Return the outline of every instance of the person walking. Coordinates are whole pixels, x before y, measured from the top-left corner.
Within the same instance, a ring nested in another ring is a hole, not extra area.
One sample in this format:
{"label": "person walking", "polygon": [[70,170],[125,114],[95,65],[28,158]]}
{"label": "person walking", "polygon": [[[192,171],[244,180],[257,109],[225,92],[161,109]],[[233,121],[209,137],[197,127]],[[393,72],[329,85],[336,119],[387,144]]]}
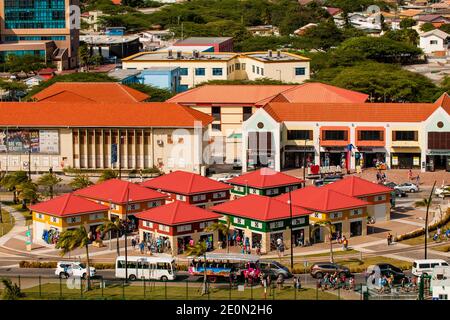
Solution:
{"label": "person walking", "polygon": [[145,244],[143,240],[142,240],[139,245],[140,253],[143,254],[144,254],[144,252]]}
{"label": "person walking", "polygon": [[392,237],[390,233],[388,233],[387,238],[387,242],[388,246],[391,245]]}
{"label": "person walking", "polygon": [[409,168],[408,175],[408,180],[411,181],[412,181],[413,175],[411,168],[410,170]]}
{"label": "person walking", "polygon": [[135,250],[135,248],[137,244],[137,243],[135,238],[132,238],[131,242],[133,250]]}

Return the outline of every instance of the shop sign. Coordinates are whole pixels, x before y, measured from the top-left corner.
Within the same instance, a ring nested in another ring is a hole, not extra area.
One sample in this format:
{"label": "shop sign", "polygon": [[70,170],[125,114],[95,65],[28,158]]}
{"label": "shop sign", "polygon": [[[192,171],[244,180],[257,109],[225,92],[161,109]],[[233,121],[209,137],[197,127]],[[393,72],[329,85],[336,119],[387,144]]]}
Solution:
{"label": "shop sign", "polygon": [[450,156],[450,150],[427,150],[427,154],[430,155],[437,155]]}

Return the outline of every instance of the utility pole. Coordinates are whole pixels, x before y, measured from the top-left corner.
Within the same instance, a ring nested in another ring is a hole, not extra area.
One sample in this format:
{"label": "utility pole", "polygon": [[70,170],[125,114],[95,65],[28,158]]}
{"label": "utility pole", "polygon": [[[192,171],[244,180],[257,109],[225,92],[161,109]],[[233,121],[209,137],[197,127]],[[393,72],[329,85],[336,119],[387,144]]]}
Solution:
{"label": "utility pole", "polygon": [[293,229],[292,231],[293,225],[293,218],[292,207],[292,203],[291,194],[292,188],[290,185],[288,194],[289,196],[289,202],[290,220],[290,256],[291,272],[293,269],[294,265],[293,246]]}
{"label": "utility pole", "polygon": [[434,191],[436,183],[436,181],[434,181],[427,203],[426,211],[425,224],[425,230],[424,255],[424,259],[427,259],[427,244],[429,233],[428,235],[429,226],[428,228],[429,218],[429,208],[431,204],[432,198]]}
{"label": "utility pole", "polygon": [[128,280],[128,268],[127,249],[127,243],[128,223],[128,215],[129,195],[129,183],[128,181],[127,188],[127,192],[125,212],[125,226],[124,230],[125,242],[124,246],[125,250],[125,267],[126,265],[125,272],[125,282],[129,281]]}

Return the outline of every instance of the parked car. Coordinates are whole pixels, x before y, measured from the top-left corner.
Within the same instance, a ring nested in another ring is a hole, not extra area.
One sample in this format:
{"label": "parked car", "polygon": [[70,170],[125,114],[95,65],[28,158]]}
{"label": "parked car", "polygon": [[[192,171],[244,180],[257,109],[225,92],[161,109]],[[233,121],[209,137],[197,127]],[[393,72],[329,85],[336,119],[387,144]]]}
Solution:
{"label": "parked car", "polygon": [[239,176],[236,174],[229,174],[222,176],[218,178],[217,177],[217,181],[221,182],[225,182],[233,178]]}
{"label": "parked car", "polygon": [[317,186],[321,186],[329,184],[340,180],[344,178],[340,175],[329,175],[319,179],[315,180],[314,185]]}
{"label": "parked car", "polygon": [[406,197],[408,196],[406,192],[402,190],[397,188],[398,189],[394,189],[395,196],[400,198],[402,197]]}
{"label": "parked car", "polygon": [[[57,263],[57,267],[55,271],[55,275],[61,278],[76,277],[86,278],[87,273],[86,266],[84,263],[78,262],[62,261]],[[90,277],[94,277],[96,274],[96,270],[94,267],[90,267]]]}
{"label": "parked car", "polygon": [[431,275],[435,266],[449,266],[449,265],[445,260],[439,259],[427,259],[425,260],[415,260],[413,263],[412,270],[412,274],[416,276],[427,275]]}
{"label": "parked car", "polygon": [[395,186],[394,189],[396,189],[401,190],[405,192],[412,192],[410,193],[418,192],[419,190],[418,186],[412,183],[407,182]]}
{"label": "parked car", "polygon": [[449,197],[450,195],[450,185],[445,185],[438,188],[436,188],[435,191],[435,195],[442,198]]}
{"label": "parked car", "polygon": [[325,262],[323,263],[316,263],[312,265],[310,273],[313,278],[320,279],[327,273],[331,274],[336,272],[337,271],[339,275],[340,276],[344,275],[347,276],[351,275],[349,268],[346,267],[341,265],[336,264],[336,263]]}
{"label": "parked car", "polygon": [[391,264],[386,263],[382,263],[380,264],[372,265],[367,268],[366,274],[369,275],[373,273],[376,269],[377,268],[379,268],[380,274],[381,276],[385,276],[390,277],[392,274],[394,277],[394,283],[401,283],[402,279],[406,277],[406,276],[403,271],[399,268]]}
{"label": "parked car", "polygon": [[260,260],[259,265],[260,265],[260,269],[261,271],[265,276],[270,275],[271,278],[278,278],[281,276],[285,279],[290,278],[293,276],[287,267],[283,265],[276,261],[264,260]]}

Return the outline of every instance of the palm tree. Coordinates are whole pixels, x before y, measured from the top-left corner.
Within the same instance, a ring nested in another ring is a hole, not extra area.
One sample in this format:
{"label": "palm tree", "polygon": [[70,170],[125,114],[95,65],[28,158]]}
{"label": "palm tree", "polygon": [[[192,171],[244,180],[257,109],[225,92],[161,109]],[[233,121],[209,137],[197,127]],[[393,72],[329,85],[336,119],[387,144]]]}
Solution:
{"label": "palm tree", "polygon": [[426,209],[425,225],[424,254],[424,259],[427,259],[427,250],[428,230],[429,210],[430,206],[432,202],[432,198],[434,191],[436,183],[436,181],[435,181],[432,187],[429,197],[415,202],[414,206],[417,207],[425,207]]}
{"label": "palm tree", "polygon": [[205,227],[205,231],[210,232],[219,231],[223,236],[227,237],[226,238],[227,253],[229,253],[229,234],[231,223],[229,216],[226,216],[226,223],[219,221],[214,223],[206,228]]}
{"label": "palm tree", "polygon": [[330,262],[333,263],[334,263],[333,251],[332,236],[336,229],[334,225],[329,221],[319,221],[321,222],[316,222],[310,232],[311,234],[316,230],[322,228],[326,229],[328,231],[330,244]]}
{"label": "palm tree", "polygon": [[201,257],[203,256],[204,260],[204,274],[203,278],[202,295],[208,294],[207,293],[207,283],[206,262],[206,256],[207,248],[206,241],[203,241],[198,243],[193,246],[188,246],[188,247],[186,251],[186,255],[190,256]]}
{"label": "palm tree", "polygon": [[25,295],[20,290],[20,288],[15,282],[14,285],[10,279],[3,278],[1,281],[3,285],[4,288],[2,296],[3,300],[17,300]]}
{"label": "palm tree", "polygon": [[108,169],[103,171],[98,181],[98,183],[100,183],[110,179],[113,179],[118,178],[118,173],[115,171],[111,169]]}
{"label": "palm tree", "polygon": [[116,240],[117,256],[120,256],[119,233],[123,230],[124,226],[121,220],[117,219],[114,221],[107,219],[105,219],[103,223],[103,224],[98,227],[97,226],[97,231],[99,231],[105,233],[111,232],[115,232],[116,236]]}
{"label": "palm tree", "polygon": [[80,62],[80,63],[82,66],[84,65],[86,71],[88,71],[89,67],[89,62],[91,57],[91,53],[90,49],[86,43],[84,43],[80,45],[78,51]]}
{"label": "palm tree", "polygon": [[79,174],[75,176],[69,184],[70,187],[74,190],[82,189],[91,185],[93,185],[93,184],[92,180],[91,182],[88,176],[83,174]]}
{"label": "palm tree", "polygon": [[10,174],[8,174],[4,175],[0,181],[0,185],[6,189],[11,192],[13,192],[13,201],[16,205],[17,201],[17,186],[29,180],[27,173],[24,171],[17,171]]}
{"label": "palm tree", "polygon": [[84,226],[81,226],[77,229],[67,230],[61,233],[60,237],[56,245],[56,249],[62,249],[60,255],[63,256],[67,253],[75,249],[84,247],[86,251],[86,276],[87,282],[86,291],[91,290],[90,273],[89,245],[90,241],[88,233]]}
{"label": "palm tree", "polygon": [[57,174],[51,173],[47,173],[41,176],[40,176],[37,182],[37,184],[43,186],[48,189],[44,192],[44,195],[49,196],[52,200],[54,193],[54,187],[60,183],[63,180],[55,175]]}
{"label": "palm tree", "polygon": [[27,209],[27,202],[31,204],[36,203],[39,199],[39,195],[37,191],[38,188],[36,184],[30,181],[27,181],[17,185],[16,190],[18,197],[22,202],[22,209],[25,210]]}

